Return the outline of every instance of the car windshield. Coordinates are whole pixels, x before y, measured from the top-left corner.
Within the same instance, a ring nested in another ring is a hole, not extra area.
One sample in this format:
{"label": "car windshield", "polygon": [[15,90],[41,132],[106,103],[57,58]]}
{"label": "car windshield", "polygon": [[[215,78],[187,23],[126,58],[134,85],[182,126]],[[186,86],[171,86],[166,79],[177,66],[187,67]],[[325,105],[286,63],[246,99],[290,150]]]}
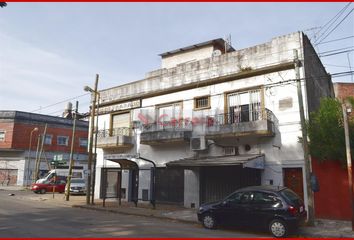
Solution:
{"label": "car windshield", "polygon": [[71,183],[80,183],[84,184],[86,182],[82,179],[71,179]]}
{"label": "car windshield", "polygon": [[301,198],[296,194],[296,193],[289,189],[285,189],[280,192],[290,203],[301,204],[302,202]]}

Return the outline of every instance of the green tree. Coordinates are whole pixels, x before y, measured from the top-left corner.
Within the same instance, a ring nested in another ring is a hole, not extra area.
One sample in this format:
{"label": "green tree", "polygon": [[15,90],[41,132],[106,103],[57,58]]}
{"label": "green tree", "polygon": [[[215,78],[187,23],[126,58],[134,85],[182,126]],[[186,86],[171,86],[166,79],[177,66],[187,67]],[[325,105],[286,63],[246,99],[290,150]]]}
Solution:
{"label": "green tree", "polygon": [[[344,165],[346,165],[346,156],[345,143],[342,108],[339,100],[331,98],[325,98],[321,100],[319,109],[315,112],[311,113],[310,118],[310,122],[307,123],[308,134],[310,139],[309,148],[311,156],[315,157],[320,161],[324,161],[328,160],[339,161]],[[352,154],[354,149],[354,126],[353,121],[349,121],[349,125],[351,148]],[[349,102],[353,100],[352,98]]]}

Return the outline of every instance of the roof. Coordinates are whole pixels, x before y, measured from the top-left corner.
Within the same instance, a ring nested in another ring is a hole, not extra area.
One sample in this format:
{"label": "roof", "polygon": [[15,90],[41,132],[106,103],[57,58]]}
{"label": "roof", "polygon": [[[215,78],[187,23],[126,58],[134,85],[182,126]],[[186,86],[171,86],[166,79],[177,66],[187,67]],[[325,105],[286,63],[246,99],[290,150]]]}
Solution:
{"label": "roof", "polygon": [[[185,51],[187,51],[210,45],[218,45],[223,47],[225,44],[225,40],[221,38],[217,38],[219,39],[215,39],[204,42],[197,44],[192,45],[174,50],[159,54],[159,56],[163,57]],[[230,45],[228,52],[235,51],[235,49]]]}
{"label": "roof", "polygon": [[[262,154],[245,154],[245,155],[223,156],[214,157],[196,158],[186,158],[166,163],[167,167],[197,167],[218,166],[224,166],[243,165],[244,167],[259,168],[264,168],[264,155]],[[255,161],[255,164],[249,164],[251,160],[257,161],[260,163],[258,165]],[[262,164],[263,162],[263,166],[261,166]]]}

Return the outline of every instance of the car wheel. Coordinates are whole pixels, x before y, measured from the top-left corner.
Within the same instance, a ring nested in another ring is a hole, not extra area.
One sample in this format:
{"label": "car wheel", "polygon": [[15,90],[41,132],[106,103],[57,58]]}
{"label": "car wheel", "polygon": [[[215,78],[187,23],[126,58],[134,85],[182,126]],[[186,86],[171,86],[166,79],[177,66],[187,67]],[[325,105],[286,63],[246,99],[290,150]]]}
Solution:
{"label": "car wheel", "polygon": [[41,189],[40,192],[40,194],[45,194],[46,193],[46,189]]}
{"label": "car wheel", "polygon": [[215,229],[217,225],[216,224],[216,220],[214,216],[210,214],[205,214],[202,219],[202,223],[205,228],[210,229]]}
{"label": "car wheel", "polygon": [[287,236],[288,232],[288,228],[286,224],[283,220],[279,219],[275,219],[270,222],[269,227],[270,232],[274,237],[278,238],[282,238]]}

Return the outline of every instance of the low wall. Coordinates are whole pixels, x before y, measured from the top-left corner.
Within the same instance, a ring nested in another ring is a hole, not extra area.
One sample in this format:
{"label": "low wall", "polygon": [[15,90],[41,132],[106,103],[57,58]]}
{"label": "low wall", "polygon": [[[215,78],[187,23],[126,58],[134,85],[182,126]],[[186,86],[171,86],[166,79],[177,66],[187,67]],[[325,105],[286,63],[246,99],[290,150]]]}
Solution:
{"label": "low wall", "polygon": [[338,161],[327,161],[320,163],[315,159],[312,159],[312,163],[313,171],[317,177],[319,181],[320,187],[320,191],[315,194],[315,217],[320,218],[338,220],[351,220],[351,216],[352,210],[351,210],[348,181],[347,168],[342,166]]}

